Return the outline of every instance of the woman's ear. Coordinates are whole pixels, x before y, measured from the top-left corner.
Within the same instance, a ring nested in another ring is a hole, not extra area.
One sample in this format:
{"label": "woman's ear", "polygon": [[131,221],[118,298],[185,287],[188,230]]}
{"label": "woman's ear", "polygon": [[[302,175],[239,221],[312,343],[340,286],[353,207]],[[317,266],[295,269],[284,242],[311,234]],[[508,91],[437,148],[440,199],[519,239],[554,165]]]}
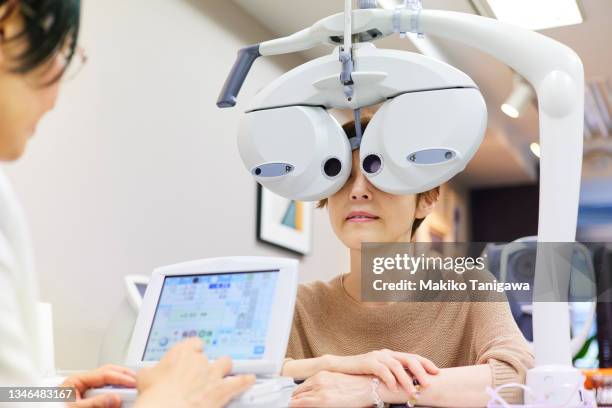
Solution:
{"label": "woman's ear", "polygon": [[419,194],[418,193],[415,214],[415,218],[419,219],[423,219],[433,211],[435,207],[439,200],[440,191],[439,187],[435,188]]}
{"label": "woman's ear", "polygon": [[7,37],[11,37],[15,28],[16,22],[15,16],[18,16],[17,11],[19,7],[18,2],[9,1],[7,2],[1,2],[5,4],[0,5],[0,67],[7,61],[6,54],[6,43]]}

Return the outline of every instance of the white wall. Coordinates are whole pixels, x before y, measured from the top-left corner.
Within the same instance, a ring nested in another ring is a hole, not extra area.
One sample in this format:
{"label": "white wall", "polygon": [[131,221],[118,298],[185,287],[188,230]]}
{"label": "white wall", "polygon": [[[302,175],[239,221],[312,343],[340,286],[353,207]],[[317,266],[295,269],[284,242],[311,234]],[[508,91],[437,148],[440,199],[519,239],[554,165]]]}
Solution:
{"label": "white wall", "polygon": [[[235,139],[241,109],[218,110],[214,103],[239,47],[270,38],[270,34],[230,1],[208,0],[84,0],[81,42],[91,58],[78,78],[67,85],[55,111],[43,120],[26,158],[8,170],[30,218],[43,299],[54,305],[57,366],[63,369],[86,368],[96,365],[101,335],[123,297],[122,275],[149,273],[155,266],[203,257],[233,255],[288,255],[255,241],[255,186],[239,159]],[[302,259],[302,280],[327,279],[348,267],[347,253],[333,235],[325,211],[315,211],[314,253]],[[257,60],[240,97],[244,104],[255,91],[302,60],[286,59]]]}

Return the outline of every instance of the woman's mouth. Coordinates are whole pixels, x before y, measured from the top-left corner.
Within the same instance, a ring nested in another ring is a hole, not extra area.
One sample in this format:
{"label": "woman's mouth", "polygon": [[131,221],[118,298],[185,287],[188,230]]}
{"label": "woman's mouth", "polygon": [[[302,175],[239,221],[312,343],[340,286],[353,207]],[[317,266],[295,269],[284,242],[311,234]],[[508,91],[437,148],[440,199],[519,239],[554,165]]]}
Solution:
{"label": "woman's mouth", "polygon": [[379,219],[379,217],[364,211],[356,211],[349,213],[345,220],[349,222],[371,222]]}

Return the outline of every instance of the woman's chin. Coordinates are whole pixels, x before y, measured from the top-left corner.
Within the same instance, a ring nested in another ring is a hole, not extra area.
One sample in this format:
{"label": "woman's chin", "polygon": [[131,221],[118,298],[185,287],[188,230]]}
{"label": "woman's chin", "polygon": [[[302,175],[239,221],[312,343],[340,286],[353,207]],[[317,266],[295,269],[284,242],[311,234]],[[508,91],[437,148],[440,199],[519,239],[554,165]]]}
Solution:
{"label": "woman's chin", "polygon": [[379,234],[374,231],[346,231],[345,235],[346,239],[342,240],[349,249],[360,250],[361,248],[361,244],[365,242],[386,242],[385,237]]}

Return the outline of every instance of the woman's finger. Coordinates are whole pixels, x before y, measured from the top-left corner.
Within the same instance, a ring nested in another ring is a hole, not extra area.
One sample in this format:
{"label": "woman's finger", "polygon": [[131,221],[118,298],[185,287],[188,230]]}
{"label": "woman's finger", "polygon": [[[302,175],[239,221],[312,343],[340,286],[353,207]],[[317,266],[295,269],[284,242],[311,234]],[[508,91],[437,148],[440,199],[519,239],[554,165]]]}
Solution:
{"label": "woman's finger", "polygon": [[316,394],[312,393],[308,393],[298,398],[292,398],[290,402],[290,407],[302,408],[307,407],[320,407],[324,405],[321,400]]}
{"label": "woman's finger", "polygon": [[421,363],[426,370],[431,374],[438,374],[440,370],[434,362],[424,357],[417,355],[417,358]]}
{"label": "woman's finger", "polygon": [[210,400],[212,401],[220,407],[224,407],[233,398],[249,389],[255,382],[255,377],[251,375],[241,375],[237,376],[227,377],[221,380],[214,388]]}
{"label": "woman's finger", "polygon": [[134,377],[136,377],[136,372],[126,367],[121,366],[117,365],[109,364],[102,367],[101,368],[101,369],[114,371],[128,375]]}
{"label": "woman's finger", "polygon": [[199,353],[203,353],[203,342],[197,337],[192,337],[187,339],[183,340],[175,345],[167,352],[162,360],[173,360],[177,358],[181,355],[185,353],[192,353],[196,352]]}
{"label": "woman's finger", "polygon": [[119,385],[129,387],[136,387],[136,379],[126,374],[109,370],[102,370],[98,369],[93,371],[74,375],[65,381],[65,384],[70,384],[83,393],[88,389],[108,385]]}
{"label": "woman's finger", "polygon": [[396,378],[388,367],[380,361],[376,361],[373,365],[371,372],[378,377],[393,393],[398,391]]}
{"label": "woman's finger", "polygon": [[398,360],[390,356],[385,359],[384,363],[389,367],[395,378],[399,383],[403,389],[407,391],[410,395],[417,391],[414,386],[412,377],[407,373],[405,369],[403,364]]}
{"label": "woman's finger", "polygon": [[232,360],[228,357],[220,357],[210,364],[209,373],[209,378],[213,379],[220,379],[228,375],[231,370],[232,366]]}
{"label": "woman's finger", "polygon": [[[102,379],[101,381],[97,378],[95,379],[96,383],[93,386],[97,387],[103,385],[118,385],[128,387],[136,387],[136,379],[129,375],[123,373],[112,371],[108,371],[101,374]],[[91,387],[92,383],[86,383]]]}
{"label": "woman's finger", "polygon": [[294,390],[293,393],[294,396],[311,391],[315,388],[314,383],[311,379],[313,377],[311,377],[297,386]]}
{"label": "woman's finger", "polygon": [[420,361],[413,357],[407,359],[406,364],[407,369],[409,370],[413,377],[417,379],[421,385],[425,387],[429,386],[429,381],[427,377],[427,374]]}

